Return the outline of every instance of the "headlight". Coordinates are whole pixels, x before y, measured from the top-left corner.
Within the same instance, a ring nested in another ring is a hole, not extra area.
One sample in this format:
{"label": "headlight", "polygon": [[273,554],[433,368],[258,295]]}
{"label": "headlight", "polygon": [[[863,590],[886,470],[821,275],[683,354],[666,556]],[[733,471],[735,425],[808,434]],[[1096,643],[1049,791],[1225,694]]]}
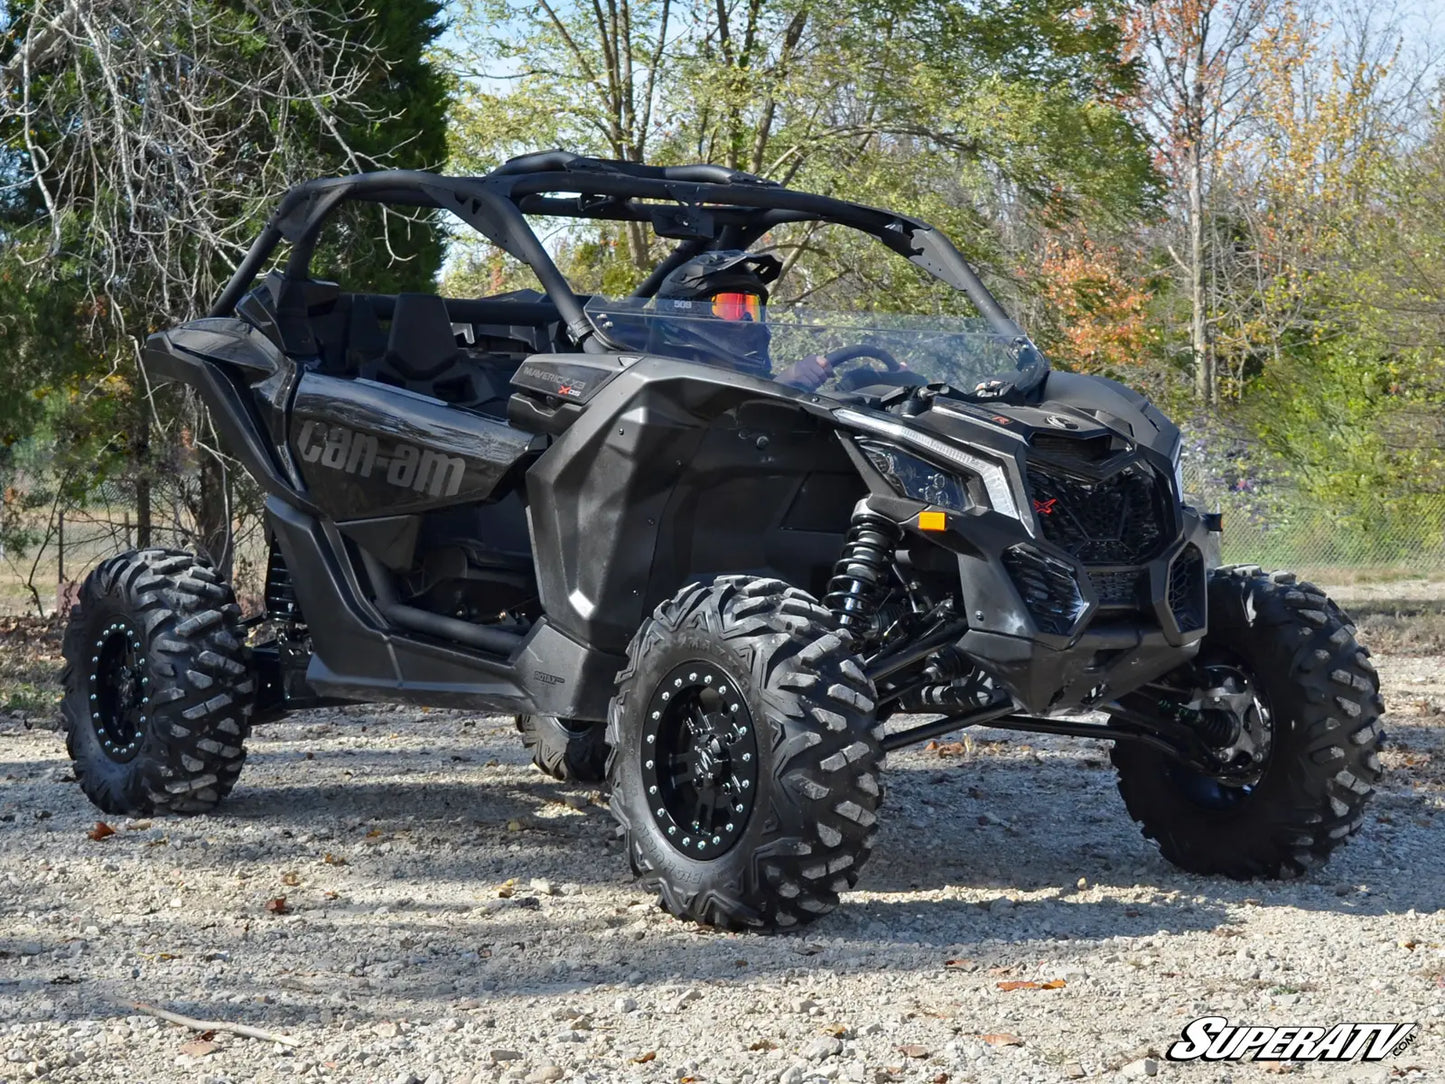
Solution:
{"label": "headlight", "polygon": [[1175,487],[1175,496],[1177,500],[1184,502],[1184,479],[1182,467],[1182,440],[1174,447],[1172,458]]}
{"label": "headlight", "polygon": [[960,511],[966,510],[972,503],[961,480],[936,466],[890,445],[869,441],[860,441],[859,445],[872,463],[899,494],[917,499],[939,507]]}
{"label": "headlight", "polygon": [[983,486],[992,510],[1013,519],[1019,520],[1030,533],[1035,532],[1033,517],[1023,518],[1010,486],[1007,473],[1002,464],[973,453],[896,421],[848,408],[839,408],[832,413],[842,425],[909,445],[978,477]]}

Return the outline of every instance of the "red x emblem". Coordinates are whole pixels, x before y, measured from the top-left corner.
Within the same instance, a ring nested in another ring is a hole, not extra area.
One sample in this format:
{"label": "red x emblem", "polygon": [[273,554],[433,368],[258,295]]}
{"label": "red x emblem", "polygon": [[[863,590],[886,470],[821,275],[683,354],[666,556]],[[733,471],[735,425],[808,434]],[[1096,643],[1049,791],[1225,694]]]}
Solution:
{"label": "red x emblem", "polygon": [[1033,507],[1036,513],[1044,515],[1051,515],[1058,498],[1052,498],[1045,501],[1033,500]]}

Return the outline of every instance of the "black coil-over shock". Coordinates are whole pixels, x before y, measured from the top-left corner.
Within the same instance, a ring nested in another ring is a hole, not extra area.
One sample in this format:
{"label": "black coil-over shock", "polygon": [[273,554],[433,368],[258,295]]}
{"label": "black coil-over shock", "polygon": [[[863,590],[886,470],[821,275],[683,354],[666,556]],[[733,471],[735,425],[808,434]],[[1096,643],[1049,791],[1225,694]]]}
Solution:
{"label": "black coil-over shock", "polygon": [[866,637],[875,624],[879,606],[887,592],[887,578],[893,562],[894,551],[902,538],[901,530],[895,522],[864,507],[854,513],[846,541],[830,582],[824,603],[836,615],[840,628],[860,637]]}

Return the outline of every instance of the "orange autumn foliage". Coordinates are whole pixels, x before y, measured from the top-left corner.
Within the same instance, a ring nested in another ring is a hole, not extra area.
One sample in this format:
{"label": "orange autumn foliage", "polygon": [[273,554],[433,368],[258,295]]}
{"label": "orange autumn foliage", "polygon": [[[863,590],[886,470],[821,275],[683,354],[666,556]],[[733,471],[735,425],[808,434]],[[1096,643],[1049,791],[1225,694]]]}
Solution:
{"label": "orange autumn foliage", "polygon": [[1049,306],[1056,330],[1048,344],[1052,357],[1063,366],[1077,371],[1105,373],[1142,366],[1150,359],[1157,339],[1157,330],[1150,325],[1148,310],[1151,294],[1125,272],[1119,250],[1098,246],[1086,238],[1067,244],[1057,240],[1049,241],[1040,269],[1043,295]]}

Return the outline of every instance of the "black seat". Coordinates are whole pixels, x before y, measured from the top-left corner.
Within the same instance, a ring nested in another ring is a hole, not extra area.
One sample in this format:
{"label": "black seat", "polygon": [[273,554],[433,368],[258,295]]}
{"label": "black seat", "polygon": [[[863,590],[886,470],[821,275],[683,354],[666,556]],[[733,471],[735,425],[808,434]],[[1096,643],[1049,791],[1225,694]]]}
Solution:
{"label": "black seat", "polygon": [[399,375],[410,380],[424,380],[434,377],[450,367],[459,359],[460,353],[445,300],[439,296],[427,294],[401,294],[396,297],[385,359]]}

